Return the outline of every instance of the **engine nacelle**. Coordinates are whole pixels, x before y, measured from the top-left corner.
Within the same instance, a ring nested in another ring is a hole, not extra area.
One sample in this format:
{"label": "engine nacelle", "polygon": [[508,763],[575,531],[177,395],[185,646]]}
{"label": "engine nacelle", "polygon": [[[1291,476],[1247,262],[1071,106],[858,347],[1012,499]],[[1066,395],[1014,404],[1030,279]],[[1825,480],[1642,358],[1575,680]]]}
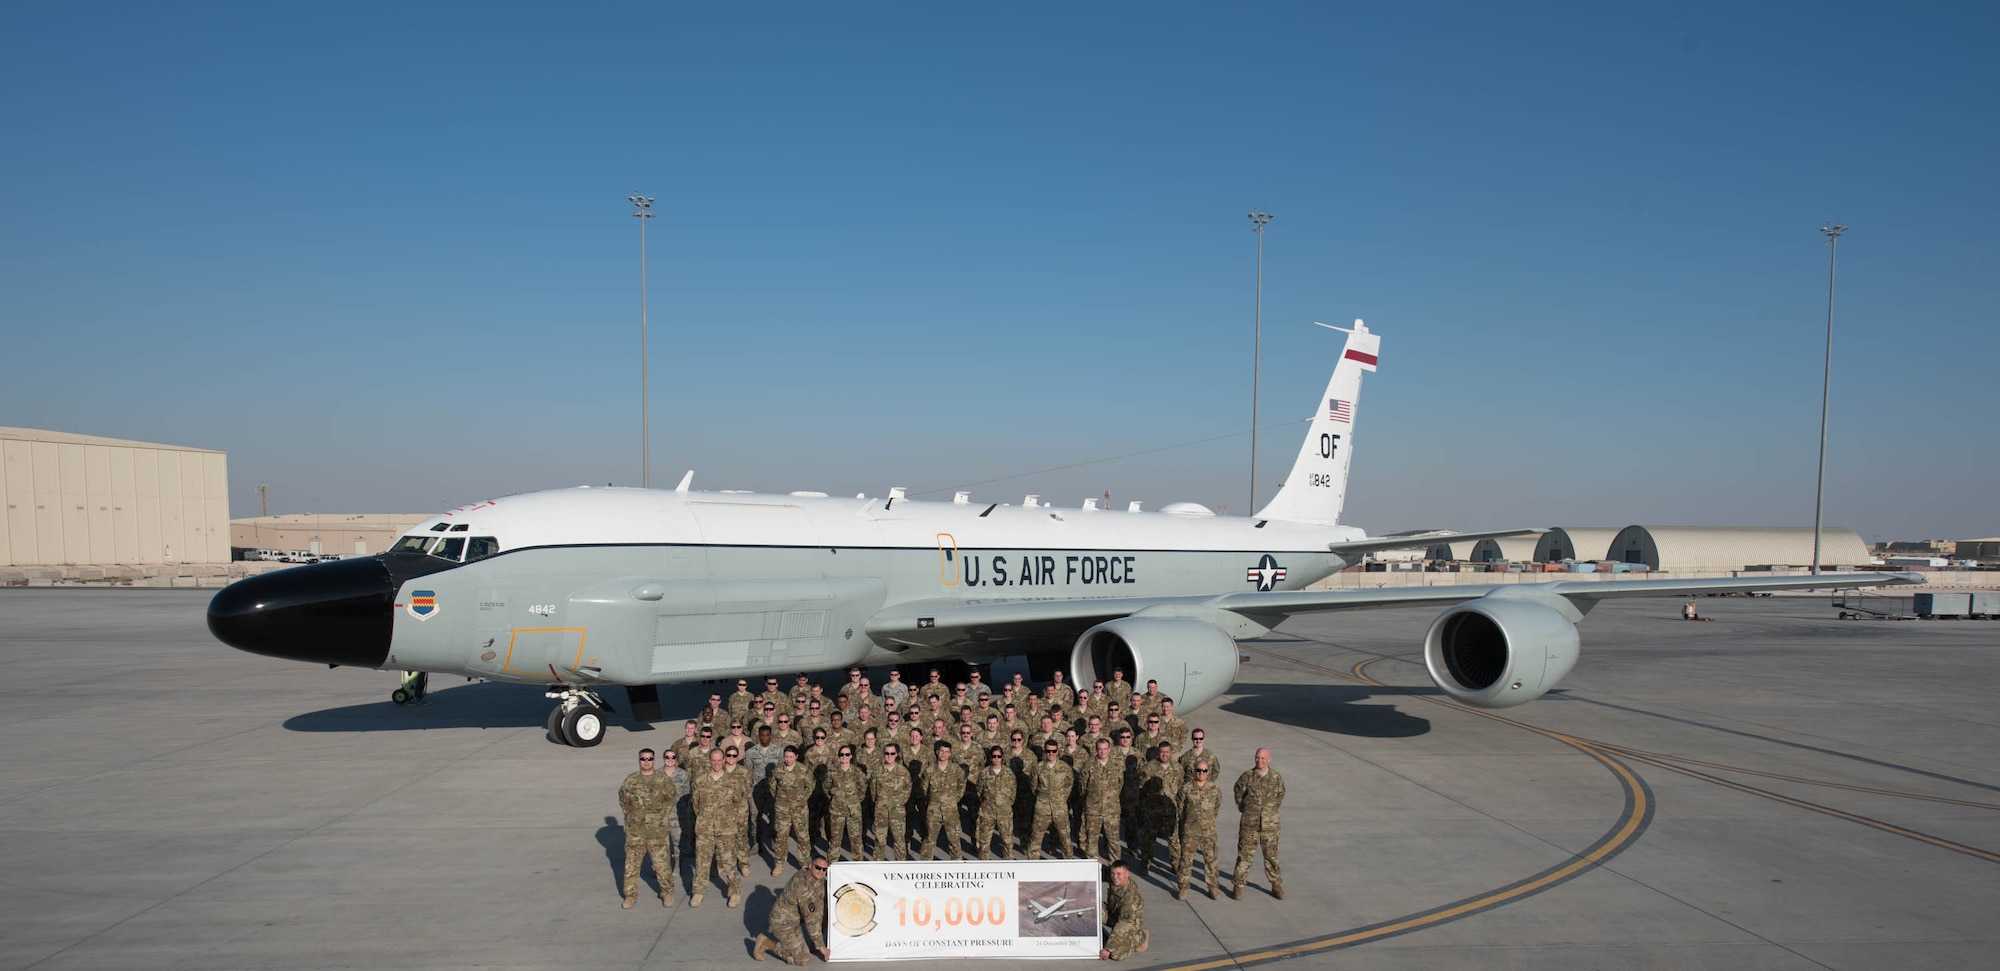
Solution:
{"label": "engine nacelle", "polygon": [[1189,712],[1223,694],[1236,680],[1239,657],[1235,641],[1216,626],[1198,619],[1131,616],[1102,623],[1082,633],[1073,649],[1070,668],[1078,686],[1087,686],[1098,680],[1110,680],[1113,669],[1123,668],[1130,683],[1143,688],[1147,680],[1158,680],[1161,692],[1175,699],[1177,712]]}
{"label": "engine nacelle", "polygon": [[1425,663],[1434,682],[1456,701],[1482,708],[1507,708],[1539,698],[1573,668],[1579,653],[1579,638],[1574,622],[1554,607],[1529,601],[1485,597],[1457,606],[1436,618],[1425,637]]}

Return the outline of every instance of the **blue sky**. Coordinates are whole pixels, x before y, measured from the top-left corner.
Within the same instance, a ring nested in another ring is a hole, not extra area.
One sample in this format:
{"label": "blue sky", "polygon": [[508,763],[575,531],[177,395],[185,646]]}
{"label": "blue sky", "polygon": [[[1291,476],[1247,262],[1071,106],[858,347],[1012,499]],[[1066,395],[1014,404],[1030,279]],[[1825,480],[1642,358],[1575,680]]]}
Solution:
{"label": "blue sky", "polygon": [[[1702,4],[1623,10],[1601,5],[1073,4],[179,5],[16,5],[0,16],[0,348],[0,423],[228,450],[235,515],[256,513],[255,484],[270,483],[273,510],[425,511],[530,488],[639,480],[638,231],[625,195],[657,197],[648,232],[653,484],[695,468],[697,487],[880,493],[968,486],[982,499],[1199,501],[1245,511],[1256,242],[1244,213],[1265,209],[1261,488],[1283,479],[1339,343],[1310,322],[1364,318],[1383,335],[1383,365],[1363,391],[1348,520],[1370,528],[1811,522],[1827,280],[1826,219],[1854,227],[1841,243],[1826,521],[1878,538],[1993,536],[1995,293],[2000,13],[1992,5]],[[1215,441],[1053,472],[1025,473],[1205,439]]]}

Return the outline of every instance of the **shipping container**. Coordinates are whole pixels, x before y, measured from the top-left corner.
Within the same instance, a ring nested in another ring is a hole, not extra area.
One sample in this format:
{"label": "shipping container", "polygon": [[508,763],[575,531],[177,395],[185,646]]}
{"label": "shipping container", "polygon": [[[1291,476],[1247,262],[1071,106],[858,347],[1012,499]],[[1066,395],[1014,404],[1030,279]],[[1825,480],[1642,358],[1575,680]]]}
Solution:
{"label": "shipping container", "polygon": [[1959,617],[1969,612],[1971,595],[1967,593],[1916,593],[1913,598],[1913,612],[1920,617]]}
{"label": "shipping container", "polygon": [[2000,618],[2000,593],[1992,592],[1974,592],[1969,594],[1968,613],[1988,619]]}

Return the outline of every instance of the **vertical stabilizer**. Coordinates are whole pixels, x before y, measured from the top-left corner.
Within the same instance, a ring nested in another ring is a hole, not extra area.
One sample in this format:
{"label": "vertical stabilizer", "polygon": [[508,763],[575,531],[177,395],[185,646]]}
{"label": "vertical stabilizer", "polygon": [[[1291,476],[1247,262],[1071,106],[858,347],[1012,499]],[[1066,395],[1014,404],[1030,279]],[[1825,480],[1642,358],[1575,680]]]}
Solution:
{"label": "vertical stabilizer", "polygon": [[1380,338],[1357,319],[1352,329],[1322,325],[1349,335],[1291,472],[1273,499],[1253,518],[1321,525],[1336,525],[1342,510],[1348,481],[1362,373],[1376,371]]}

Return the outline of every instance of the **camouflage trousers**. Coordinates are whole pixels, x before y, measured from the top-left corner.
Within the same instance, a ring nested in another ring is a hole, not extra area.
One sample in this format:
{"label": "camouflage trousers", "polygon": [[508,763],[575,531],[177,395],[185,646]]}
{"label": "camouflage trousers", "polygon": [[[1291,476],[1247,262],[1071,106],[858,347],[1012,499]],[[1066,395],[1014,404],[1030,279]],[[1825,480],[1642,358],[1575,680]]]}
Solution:
{"label": "camouflage trousers", "polygon": [[916,856],[921,859],[932,858],[934,845],[946,848],[951,858],[957,860],[964,859],[964,835],[957,804],[931,804],[925,815],[928,827],[928,834],[921,842],[921,850]]}
{"label": "camouflage trousers", "polygon": [[636,898],[641,878],[641,868],[645,859],[650,855],[655,875],[663,898],[672,898],[675,878],[669,839],[664,836],[639,836],[628,833],[625,840],[626,857],[623,873],[622,895],[627,899]]}
{"label": "camouflage trousers", "polygon": [[1000,840],[1004,850],[1004,858],[1011,860],[1017,858],[1013,830],[1013,811],[1011,806],[990,810],[982,806],[975,821],[973,841],[981,860],[995,859],[991,847],[992,840],[996,838]]}
{"label": "camouflage trousers", "polygon": [[735,846],[737,837],[736,833],[708,834],[698,832],[696,838],[696,857],[694,879],[690,891],[691,895],[701,895],[710,884],[711,865],[722,877],[729,895],[738,894],[741,880]]}
{"label": "camouflage trousers", "polygon": [[[837,805],[831,808],[829,823],[828,853],[830,861],[838,861],[845,858],[860,860],[866,859],[861,807],[857,804],[846,806]],[[843,844],[851,841],[853,849],[851,857],[846,855]]]}
{"label": "camouflage trousers", "polygon": [[908,833],[905,821],[905,811],[899,807],[886,812],[877,811],[873,836],[875,845],[874,860],[904,860],[908,855]]}
{"label": "camouflage trousers", "polygon": [[812,952],[799,923],[795,921],[780,920],[772,925],[768,935],[776,944],[775,953],[784,960],[795,965],[806,965],[808,957]]}
{"label": "camouflage trousers", "polygon": [[1113,960],[1122,960],[1134,954],[1143,940],[1142,930],[1132,922],[1123,922],[1116,930],[1110,930],[1106,938],[1104,948]]}
{"label": "camouflage trousers", "polygon": [[1220,878],[1218,833],[1211,822],[1208,826],[1188,829],[1181,833],[1176,843],[1174,867],[1179,889],[1184,893],[1190,886],[1194,857],[1198,852],[1204,855],[1204,872],[1211,890],[1217,887]]}
{"label": "camouflage trousers", "polygon": [[1072,844],[1069,815],[1065,803],[1049,806],[1037,805],[1024,850],[1028,853],[1030,859],[1043,859],[1043,846],[1048,830],[1053,827],[1057,837],[1058,854],[1066,853]]}
{"label": "camouflage trousers", "polygon": [[773,867],[784,867],[787,863],[790,840],[795,839],[799,843],[800,868],[810,865],[814,845],[808,830],[808,809],[804,806],[793,807],[780,804],[774,808]]}
{"label": "camouflage trousers", "polygon": [[[1083,815],[1081,829],[1077,836],[1077,853],[1082,856],[1094,858],[1107,865],[1121,858],[1122,850],[1117,827],[1117,814],[1087,812]],[[1105,855],[1098,855],[1100,838],[1106,850]]]}
{"label": "camouflage trousers", "polygon": [[1255,818],[1245,817],[1240,824],[1237,857],[1234,873],[1234,882],[1238,887],[1247,881],[1252,864],[1259,849],[1263,852],[1265,876],[1273,892],[1283,889],[1278,849],[1280,830],[1278,824],[1262,825]]}

